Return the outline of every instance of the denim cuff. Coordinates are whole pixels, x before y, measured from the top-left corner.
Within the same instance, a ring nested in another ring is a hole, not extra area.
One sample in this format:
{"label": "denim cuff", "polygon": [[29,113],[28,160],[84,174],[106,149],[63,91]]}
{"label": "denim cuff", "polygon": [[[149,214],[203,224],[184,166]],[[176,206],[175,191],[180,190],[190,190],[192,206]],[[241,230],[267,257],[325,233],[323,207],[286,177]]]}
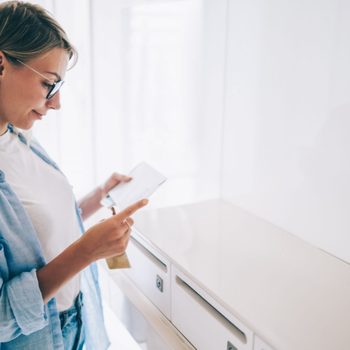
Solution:
{"label": "denim cuff", "polygon": [[49,324],[49,320],[47,315],[45,306],[39,286],[35,268],[29,272],[25,272],[11,279],[7,283],[7,287],[8,297],[14,316],[19,327],[23,335],[28,335],[43,328]]}

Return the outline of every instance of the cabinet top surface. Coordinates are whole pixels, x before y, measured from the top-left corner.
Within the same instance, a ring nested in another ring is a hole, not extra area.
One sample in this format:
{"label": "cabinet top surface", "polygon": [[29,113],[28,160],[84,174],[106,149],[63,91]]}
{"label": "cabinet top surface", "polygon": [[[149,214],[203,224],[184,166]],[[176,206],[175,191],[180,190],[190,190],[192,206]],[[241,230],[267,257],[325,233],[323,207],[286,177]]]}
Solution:
{"label": "cabinet top surface", "polygon": [[278,349],[329,349],[350,350],[350,265],[320,250],[279,228],[223,200],[211,200],[203,202],[181,206],[149,210],[145,210],[135,215],[135,228],[138,233],[174,263],[229,311]]}

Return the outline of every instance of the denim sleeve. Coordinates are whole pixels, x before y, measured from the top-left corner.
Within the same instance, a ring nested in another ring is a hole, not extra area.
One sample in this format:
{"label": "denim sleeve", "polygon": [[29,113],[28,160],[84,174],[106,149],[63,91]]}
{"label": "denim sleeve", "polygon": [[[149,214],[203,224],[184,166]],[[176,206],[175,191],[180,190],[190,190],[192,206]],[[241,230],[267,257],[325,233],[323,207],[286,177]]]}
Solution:
{"label": "denim sleeve", "polygon": [[[29,272],[24,272],[4,282],[2,275],[0,273],[0,343],[10,341],[22,334],[27,335],[37,331],[45,327],[49,322],[45,307],[39,287],[35,268]],[[0,255],[0,264],[4,263],[3,262]],[[1,248],[0,253],[1,256]]]}

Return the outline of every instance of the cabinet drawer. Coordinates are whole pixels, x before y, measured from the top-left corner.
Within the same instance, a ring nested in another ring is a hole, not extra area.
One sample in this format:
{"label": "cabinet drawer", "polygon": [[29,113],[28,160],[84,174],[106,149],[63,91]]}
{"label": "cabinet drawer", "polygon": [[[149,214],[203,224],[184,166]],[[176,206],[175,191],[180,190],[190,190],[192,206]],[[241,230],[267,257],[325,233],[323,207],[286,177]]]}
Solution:
{"label": "cabinet drawer", "polygon": [[254,350],[273,350],[273,348],[268,345],[257,336],[255,334],[254,346]]}
{"label": "cabinet drawer", "polygon": [[182,333],[197,349],[204,350],[252,350],[253,346],[252,342],[253,336],[252,332],[216,302],[187,277],[173,266],[172,269],[172,322]]}
{"label": "cabinet drawer", "polygon": [[143,294],[148,297],[153,304],[168,318],[170,318],[170,308],[171,304],[170,297],[170,283],[169,262],[152,247],[143,240],[134,235],[130,237],[130,239],[127,251],[131,266],[130,269],[125,270],[125,274],[135,283]]}

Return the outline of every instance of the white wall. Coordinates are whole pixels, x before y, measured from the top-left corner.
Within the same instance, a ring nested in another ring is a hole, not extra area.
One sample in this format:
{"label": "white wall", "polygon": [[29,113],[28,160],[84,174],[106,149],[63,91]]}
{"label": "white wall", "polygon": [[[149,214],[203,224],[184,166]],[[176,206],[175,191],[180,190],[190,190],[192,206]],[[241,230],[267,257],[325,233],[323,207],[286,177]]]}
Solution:
{"label": "white wall", "polygon": [[[94,94],[96,123],[98,177],[102,179],[112,167],[126,171],[139,162],[145,160],[163,172],[169,179],[152,198],[151,205],[162,206],[196,201],[220,196],[220,157],[224,86],[225,34],[226,27],[221,17],[225,17],[226,1],[195,0],[119,1],[104,0],[93,2],[94,64]],[[107,153],[110,157],[107,163]]]}
{"label": "white wall", "polygon": [[62,112],[52,113],[41,123],[36,126],[36,134],[67,174],[79,196],[96,184],[104,180],[112,171],[127,172],[140,161],[147,161],[166,175],[169,179],[152,198],[151,207],[186,203],[220,196],[220,161],[224,84],[225,36],[226,0],[213,1],[209,0],[81,0],[71,3],[66,0],[52,0],[47,2],[77,47],[80,55],[77,66],[66,74],[66,82],[62,89]]}
{"label": "white wall", "polygon": [[223,183],[222,191],[223,197],[239,205],[342,259],[350,262],[350,63],[350,3],[346,0],[301,0],[289,1],[229,0],[228,54],[226,78],[226,95],[224,128]]}

